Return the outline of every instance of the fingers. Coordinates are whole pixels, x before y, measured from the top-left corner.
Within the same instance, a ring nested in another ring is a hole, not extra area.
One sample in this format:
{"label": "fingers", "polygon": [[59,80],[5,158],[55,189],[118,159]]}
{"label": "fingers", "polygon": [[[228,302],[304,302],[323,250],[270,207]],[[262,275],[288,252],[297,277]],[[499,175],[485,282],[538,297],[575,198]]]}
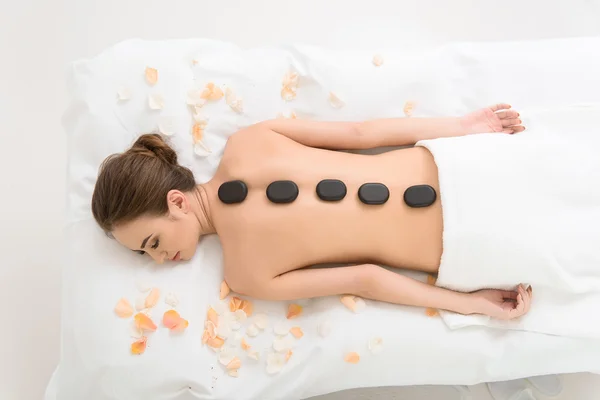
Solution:
{"label": "fingers", "polygon": [[518,118],[506,118],[508,119],[503,119],[501,120],[503,128],[504,127],[510,127],[515,125],[519,125],[523,122]]}
{"label": "fingers", "polygon": [[505,128],[501,132],[511,134],[523,132],[525,129],[525,127],[524,126],[516,125],[518,126],[513,126]]}
{"label": "fingers", "polygon": [[504,103],[498,103],[500,104],[493,105],[489,107],[491,110],[495,112],[499,110],[510,109],[511,107],[511,105]]}
{"label": "fingers", "polygon": [[518,292],[514,291],[507,291],[501,290],[500,292],[503,298],[506,299],[516,300],[518,295]]}
{"label": "fingers", "polygon": [[514,110],[510,110],[508,111],[501,111],[496,113],[499,119],[516,118],[517,118],[521,115],[516,111]]}

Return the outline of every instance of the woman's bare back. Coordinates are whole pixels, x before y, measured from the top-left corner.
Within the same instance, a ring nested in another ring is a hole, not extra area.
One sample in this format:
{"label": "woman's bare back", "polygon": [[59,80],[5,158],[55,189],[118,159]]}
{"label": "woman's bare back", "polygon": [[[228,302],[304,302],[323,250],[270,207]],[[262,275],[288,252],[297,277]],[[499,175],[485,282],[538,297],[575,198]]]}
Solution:
{"label": "woman's bare back", "polygon": [[[221,241],[224,253],[225,278],[246,281],[268,280],[290,271],[317,264],[330,263],[377,263],[391,266],[432,272],[437,271],[442,251],[442,213],[440,201],[427,208],[410,208],[403,202],[404,191],[411,185],[427,184],[439,191],[436,165],[430,153],[425,148],[412,148],[392,151],[377,155],[366,155],[320,149],[306,146],[268,129],[256,129],[251,132],[239,132],[229,139],[220,165],[214,178],[206,185],[214,225]],[[297,184],[299,191],[298,199],[288,204],[274,204],[266,197],[266,188],[272,181],[291,180]],[[386,185],[390,192],[389,200],[384,205],[365,205],[357,197],[358,188],[366,182],[378,182]],[[217,196],[218,186],[230,180],[243,180],[248,187],[248,195],[242,203],[229,205],[222,203]],[[325,202],[316,195],[316,186],[322,179],[340,179],[347,187],[347,196],[339,202]]]}

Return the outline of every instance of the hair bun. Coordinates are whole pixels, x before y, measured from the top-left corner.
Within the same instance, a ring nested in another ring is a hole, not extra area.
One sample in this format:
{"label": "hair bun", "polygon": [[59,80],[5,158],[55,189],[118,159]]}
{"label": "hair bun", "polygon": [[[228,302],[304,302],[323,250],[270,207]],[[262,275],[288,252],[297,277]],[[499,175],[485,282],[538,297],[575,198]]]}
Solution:
{"label": "hair bun", "polygon": [[135,153],[141,153],[143,154],[147,152],[152,154],[159,159],[171,165],[178,165],[177,154],[164,140],[159,134],[144,134],[139,137],[130,149],[130,152]]}

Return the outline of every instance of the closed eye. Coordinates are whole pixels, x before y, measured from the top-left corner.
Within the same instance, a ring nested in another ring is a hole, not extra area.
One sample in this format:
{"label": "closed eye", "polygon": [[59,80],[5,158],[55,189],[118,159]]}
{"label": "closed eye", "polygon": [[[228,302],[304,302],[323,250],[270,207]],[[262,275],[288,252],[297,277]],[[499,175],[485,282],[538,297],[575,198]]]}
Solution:
{"label": "closed eye", "polygon": [[155,243],[151,246],[152,249],[156,249],[159,245],[159,239],[156,239]]}
{"label": "closed eye", "polygon": [[147,252],[144,252],[146,251],[140,250],[135,252],[139,253],[137,254],[143,255]]}

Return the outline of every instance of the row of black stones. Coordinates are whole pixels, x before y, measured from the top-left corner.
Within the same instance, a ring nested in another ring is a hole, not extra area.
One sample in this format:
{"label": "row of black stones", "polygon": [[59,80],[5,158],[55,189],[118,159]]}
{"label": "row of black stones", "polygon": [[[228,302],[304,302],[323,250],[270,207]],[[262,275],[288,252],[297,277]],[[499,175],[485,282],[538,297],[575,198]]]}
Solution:
{"label": "row of black stones", "polygon": [[[278,204],[292,203],[299,194],[298,186],[291,180],[281,180],[270,183],[266,191],[267,198],[272,202]],[[435,189],[428,185],[417,185],[407,188],[404,194],[404,202],[411,207],[418,208],[430,206],[436,201],[437,195]],[[364,204],[373,205],[382,205],[389,199],[389,189],[382,183],[365,183],[358,189],[358,197]],[[248,188],[244,182],[239,180],[224,182],[218,189],[218,196],[221,201],[226,204],[240,203],[246,199]],[[347,195],[347,187],[342,181],[335,179],[324,179],[317,184],[316,191],[319,198],[325,201],[340,201]]]}

